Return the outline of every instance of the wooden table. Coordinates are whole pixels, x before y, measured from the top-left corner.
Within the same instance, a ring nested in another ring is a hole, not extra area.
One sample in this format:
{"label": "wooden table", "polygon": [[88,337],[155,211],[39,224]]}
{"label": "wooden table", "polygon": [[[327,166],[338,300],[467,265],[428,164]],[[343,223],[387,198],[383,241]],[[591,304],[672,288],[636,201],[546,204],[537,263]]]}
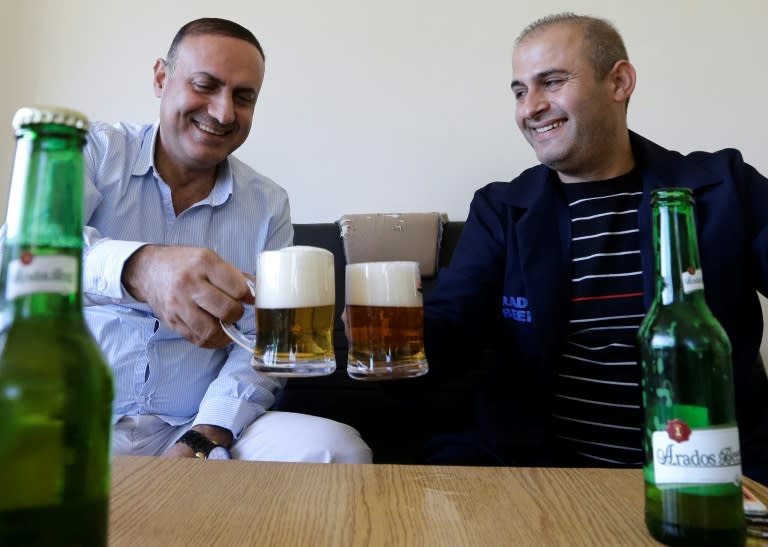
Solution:
{"label": "wooden table", "polygon": [[[113,483],[110,513],[110,546],[221,546],[260,545],[301,546],[386,546],[409,545],[427,546],[562,545],[657,545],[647,533],[643,519],[643,491],[641,470],[457,467],[425,466],[272,463],[117,456],[113,462]],[[755,493],[768,500],[768,489],[755,485]]]}

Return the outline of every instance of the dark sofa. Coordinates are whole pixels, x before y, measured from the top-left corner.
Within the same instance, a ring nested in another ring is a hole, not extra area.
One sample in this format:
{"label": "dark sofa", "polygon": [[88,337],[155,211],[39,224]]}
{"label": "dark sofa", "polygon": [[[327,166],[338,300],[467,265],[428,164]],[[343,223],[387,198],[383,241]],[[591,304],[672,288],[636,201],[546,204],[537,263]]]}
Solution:
{"label": "dark sofa", "polygon": [[[337,369],[335,373],[326,377],[290,379],[276,404],[275,409],[303,413],[330,418],[355,427],[373,450],[375,463],[420,463],[423,444],[432,435],[460,430],[465,426],[472,412],[472,378],[457,378],[438,384],[429,375],[414,379],[379,382],[368,382],[353,380],[346,374],[347,343],[341,318],[344,304],[344,274],[346,262],[339,226],[334,223],[311,224],[295,224],[294,244],[321,247],[329,250],[335,255],[336,289],[336,314],[334,338]],[[449,222],[444,225],[439,257],[439,267],[447,266],[463,226],[463,222]],[[425,296],[436,282],[436,277],[421,279]]]}

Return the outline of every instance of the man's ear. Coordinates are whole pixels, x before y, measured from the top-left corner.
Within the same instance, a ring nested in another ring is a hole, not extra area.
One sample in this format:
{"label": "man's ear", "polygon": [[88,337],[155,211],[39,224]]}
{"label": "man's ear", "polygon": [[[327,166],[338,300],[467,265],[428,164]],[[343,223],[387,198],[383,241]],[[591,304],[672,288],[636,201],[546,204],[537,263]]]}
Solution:
{"label": "man's ear", "polygon": [[159,57],[155,62],[153,68],[154,74],[153,81],[153,85],[156,97],[161,98],[165,81],[168,74],[168,67],[166,61]]}
{"label": "man's ear", "polygon": [[615,100],[620,103],[626,103],[629,99],[634,90],[636,82],[636,72],[632,64],[627,60],[621,60],[616,62],[608,76],[613,87],[613,95]]}

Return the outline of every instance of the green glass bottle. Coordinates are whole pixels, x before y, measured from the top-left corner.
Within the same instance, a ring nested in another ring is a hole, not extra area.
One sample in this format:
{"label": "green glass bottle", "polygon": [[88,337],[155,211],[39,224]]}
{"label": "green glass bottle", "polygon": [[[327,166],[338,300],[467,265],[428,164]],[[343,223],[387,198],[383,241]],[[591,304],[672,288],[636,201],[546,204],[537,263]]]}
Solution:
{"label": "green glass bottle", "polygon": [[741,462],[732,377],[731,346],[726,334],[706,304],[699,257],[691,191],[683,187],[654,190],[651,198],[655,263],[655,298],[638,332],[643,367],[645,516],[647,527],[656,539],[668,545],[743,545],[745,541],[745,525],[741,488]]}
{"label": "green glass bottle", "polygon": [[106,545],[110,475],[111,406],[113,395],[112,375],[84,320],[81,292],[81,265],[83,242],[83,148],[88,121],[82,114],[64,109],[43,107],[19,109],[12,122],[17,136],[0,276],[2,305],[0,343],[0,545],[38,545],[77,546]]}

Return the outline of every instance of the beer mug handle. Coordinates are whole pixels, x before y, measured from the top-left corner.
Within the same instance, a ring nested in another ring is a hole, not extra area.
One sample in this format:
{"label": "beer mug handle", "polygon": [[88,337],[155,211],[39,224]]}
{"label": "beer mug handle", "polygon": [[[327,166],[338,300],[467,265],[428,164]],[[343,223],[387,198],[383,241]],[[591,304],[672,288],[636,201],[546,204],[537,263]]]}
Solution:
{"label": "beer mug handle", "polygon": [[242,333],[232,324],[225,323],[221,320],[219,320],[221,326],[223,330],[231,340],[241,347],[247,350],[251,353],[255,353],[255,340],[248,337]]}
{"label": "beer mug handle", "polygon": [[[218,320],[223,330],[231,340],[241,347],[245,349],[251,353],[255,353],[255,340],[248,337],[242,333],[232,324],[225,323],[221,320]],[[246,278],[246,282],[253,296],[255,297],[256,293],[255,285],[251,279]]]}

